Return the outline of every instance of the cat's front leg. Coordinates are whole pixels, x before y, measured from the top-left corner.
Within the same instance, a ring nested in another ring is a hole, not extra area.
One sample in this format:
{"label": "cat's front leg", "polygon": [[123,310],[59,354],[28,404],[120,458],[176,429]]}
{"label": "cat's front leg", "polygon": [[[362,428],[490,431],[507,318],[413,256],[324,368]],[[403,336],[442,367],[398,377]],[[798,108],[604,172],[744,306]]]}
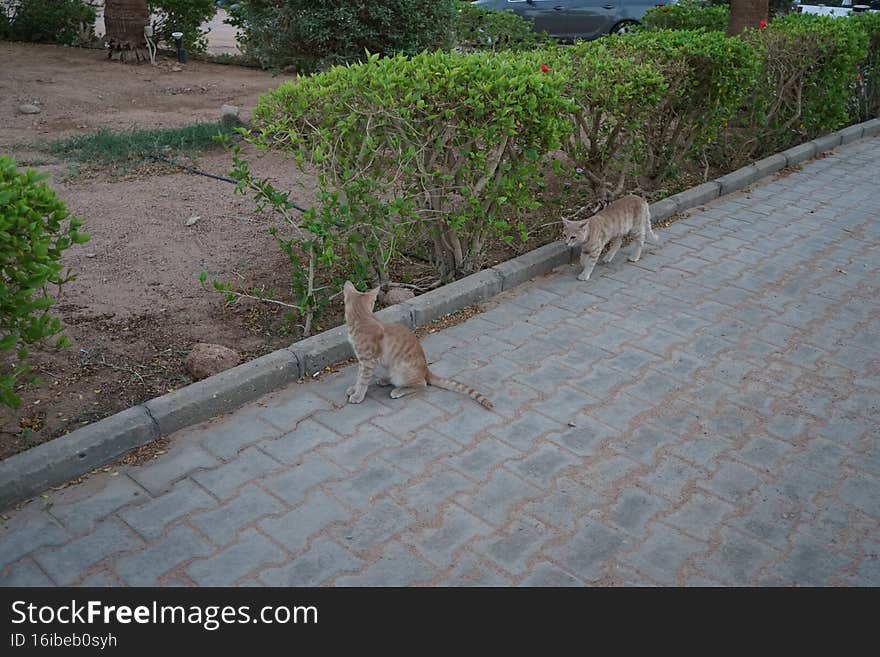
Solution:
{"label": "cat's front leg", "polygon": [[361,403],[365,396],[369,384],[372,379],[373,373],[376,366],[376,362],[360,362],[358,376],[355,386],[347,388],[348,399],[349,403]]}
{"label": "cat's front leg", "polygon": [[596,250],[582,252],[580,258],[580,263],[584,268],[580,275],[576,278],[581,281],[588,281],[598,260],[604,245],[602,245]]}

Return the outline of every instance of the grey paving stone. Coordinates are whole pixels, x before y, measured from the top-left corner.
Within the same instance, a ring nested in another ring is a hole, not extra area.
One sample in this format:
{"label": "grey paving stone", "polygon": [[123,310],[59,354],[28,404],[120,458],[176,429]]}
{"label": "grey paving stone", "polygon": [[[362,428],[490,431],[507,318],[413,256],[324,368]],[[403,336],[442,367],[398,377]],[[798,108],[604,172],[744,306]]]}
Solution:
{"label": "grey paving stone", "polygon": [[423,516],[433,516],[446,503],[450,501],[456,494],[476,487],[475,483],[454,470],[442,469],[434,473],[427,479],[401,490],[394,496],[409,509]]}
{"label": "grey paving stone", "polygon": [[791,452],[793,448],[790,444],[764,436],[758,436],[749,441],[744,448],[734,453],[734,457],[747,463],[757,469],[766,472],[772,472],[783,457]]}
{"label": "grey paving stone", "polygon": [[49,510],[50,513],[75,534],[82,534],[87,532],[99,521],[118,509],[129,504],[136,504],[147,500],[150,496],[131,479],[124,475],[109,477],[107,481],[99,480],[88,481],[83,485],[72,491],[74,499],[55,500]]}
{"label": "grey paving stone", "polygon": [[0,586],[7,587],[47,587],[54,586],[54,582],[45,574],[33,560],[28,558],[20,561],[0,572]]}
{"label": "grey paving stone", "polygon": [[449,465],[475,480],[481,480],[485,478],[490,470],[507,460],[521,456],[521,453],[495,438],[488,437],[480,440],[475,446],[448,459]]}
{"label": "grey paving stone", "polygon": [[607,503],[607,499],[600,493],[569,477],[562,477],[557,482],[556,489],[541,498],[529,503],[524,507],[525,511],[534,517],[563,530],[569,531],[573,530],[585,515],[599,513],[599,508]]}
{"label": "grey paving stone", "polygon": [[551,441],[583,457],[591,456],[607,441],[620,435],[619,431],[605,425],[586,414],[581,414],[572,419],[575,426],[558,433],[552,433],[547,436],[547,440]]}
{"label": "grey paving stone", "polygon": [[451,505],[442,514],[439,526],[427,528],[416,533],[411,540],[421,554],[425,556],[434,564],[442,568],[446,568],[455,565],[457,552],[466,544],[477,537],[490,534],[493,529],[481,520],[457,505]]}
{"label": "grey paving stone", "polygon": [[505,571],[517,575],[527,574],[529,561],[554,534],[550,528],[543,524],[535,521],[517,520],[503,531],[497,532],[491,536],[474,544],[474,550],[484,555]]}
{"label": "grey paving stone", "polygon": [[318,411],[330,408],[331,404],[326,400],[311,391],[303,390],[299,385],[294,385],[283,391],[266,398],[267,403],[265,407],[259,407],[258,414],[260,418],[277,427],[283,432],[289,432],[295,429],[298,422],[303,419],[312,415]]}
{"label": "grey paving stone", "polygon": [[131,468],[127,474],[153,495],[158,495],[167,490],[173,483],[197,470],[212,468],[220,465],[220,461],[197,444],[189,443],[185,443],[178,445],[173,445],[168,452],[142,466]]}
{"label": "grey paving stone", "polygon": [[679,438],[666,430],[661,430],[646,424],[637,427],[627,438],[614,441],[610,446],[615,450],[633,459],[646,463],[652,463],[659,449],[669,446]]}
{"label": "grey paving stone", "polygon": [[260,529],[275,540],[278,544],[283,545],[288,552],[295,554],[303,549],[311,537],[334,523],[347,521],[351,518],[352,514],[336,500],[321,491],[314,491],[301,506],[281,516],[262,520],[259,524]]}
{"label": "grey paving stone", "polygon": [[756,472],[750,468],[739,464],[723,460],[718,470],[710,479],[698,481],[699,485],[721,497],[735,503],[741,500],[752,490],[758,487],[763,482]]}
{"label": "grey paving stone", "polygon": [[587,583],[599,580],[603,574],[603,567],[621,551],[626,547],[628,540],[622,532],[593,521],[588,521],[572,539],[560,546],[548,551],[549,555],[556,560],[574,575]]}
{"label": "grey paving stone", "polygon": [[376,458],[367,462],[362,469],[355,474],[329,485],[329,490],[338,498],[345,503],[354,508],[363,510],[369,506],[375,498],[406,481],[409,477],[402,471],[397,469],[381,459]]}
{"label": "grey paving stone", "polygon": [[522,582],[523,586],[538,587],[582,587],[583,583],[567,572],[548,562],[541,562],[534,567],[528,577]]}
{"label": "grey paving stone", "polygon": [[230,501],[215,509],[193,515],[191,519],[192,524],[208,537],[217,545],[221,546],[232,542],[241,528],[254,523],[265,516],[279,514],[285,510],[284,506],[279,500],[255,485],[247,485]]}
{"label": "grey paving stone", "polygon": [[323,447],[320,452],[338,465],[350,471],[358,470],[368,458],[386,449],[399,446],[401,442],[389,433],[373,425],[364,423],[360,428],[356,435],[346,438],[338,443]]}
{"label": "grey paving stone", "polygon": [[[233,414],[219,423],[215,422],[196,434],[195,442],[217,459],[226,460],[233,459],[240,451],[264,439],[280,435],[284,430],[263,420],[252,407]],[[184,455],[178,464],[169,464],[168,481],[164,484],[167,489],[167,484],[186,472],[191,472],[193,468],[208,467],[212,465],[211,461],[196,451]]]}
{"label": "grey paving stone", "polygon": [[230,586],[252,573],[260,572],[270,565],[283,563],[287,558],[287,554],[274,544],[265,536],[252,529],[248,529],[241,533],[238,542],[225,548],[211,557],[195,560],[184,570],[199,586]]}
{"label": "grey paving stone", "polygon": [[432,429],[421,429],[411,441],[401,446],[396,446],[388,448],[381,453],[381,457],[396,467],[412,475],[421,474],[433,461],[449,455],[461,449],[460,445],[443,435]]}
{"label": "grey paving stone", "polygon": [[216,548],[194,530],[186,526],[179,526],[171,529],[166,535],[156,542],[149,545],[144,549],[133,554],[119,558],[114,562],[113,569],[125,583],[131,586],[158,586],[162,576],[184,563],[200,557],[205,557],[214,552]]}
{"label": "grey paving stone", "polygon": [[340,479],[345,476],[345,471],[338,466],[322,456],[313,455],[304,458],[300,464],[285,470],[279,474],[265,478],[262,483],[265,488],[290,506],[297,505],[302,501],[309,490],[322,484]]}
{"label": "grey paving stone", "polygon": [[198,510],[215,508],[218,503],[214,498],[188,478],[177,483],[166,493],[142,505],[125,509],[119,512],[119,516],[142,536],[148,539],[154,539],[163,533],[165,527],[181,518]]}
{"label": "grey paving stone", "polygon": [[685,562],[690,558],[706,550],[706,545],[688,537],[676,530],[660,524],[654,524],[648,537],[637,549],[622,558],[623,562],[630,565],[640,572],[657,582],[665,585],[675,585],[678,581],[678,575]]}
{"label": "grey paving stone", "polygon": [[527,482],[503,469],[493,472],[489,480],[474,493],[461,496],[459,501],[461,505],[485,521],[497,527],[504,523],[508,515],[516,505],[540,496],[540,490]]}
{"label": "grey paving stone", "polygon": [[640,480],[646,488],[675,501],[679,500],[684,490],[699,478],[705,476],[704,472],[677,457],[669,456],[660,460],[655,468],[648,473],[641,476]]}
{"label": "grey paving stone", "polygon": [[[363,402],[359,404],[346,403],[342,408],[316,412],[311,419],[324,425],[340,435],[351,436],[359,432],[362,427],[377,416],[391,413],[392,409],[378,401],[376,397],[380,395],[387,395],[390,389],[376,386],[377,390],[371,389]],[[353,383],[349,380],[345,380],[343,390]],[[344,397],[337,402],[344,403]]]}
{"label": "grey paving stone", "polygon": [[99,523],[92,532],[57,548],[45,548],[33,554],[33,558],[54,581],[63,586],[69,586],[82,577],[88,569],[105,559],[120,553],[136,549],[143,545],[142,540],[123,523],[113,517]]}
{"label": "grey paving stone", "polygon": [[369,506],[358,519],[347,525],[334,528],[332,532],[344,546],[356,552],[370,550],[396,536],[412,526],[416,522],[413,514],[403,507],[388,499],[384,499]]}
{"label": "grey paving stone", "polygon": [[620,494],[607,516],[606,521],[634,535],[641,535],[647,523],[655,516],[667,508],[668,503],[660,498],[653,496],[638,488],[633,487],[625,490]]}
{"label": "grey paving stone", "polygon": [[399,400],[402,404],[399,411],[373,419],[374,423],[389,433],[401,439],[408,439],[410,433],[441,418],[444,414],[438,408],[419,399],[406,397]]}
{"label": "grey paving stone", "polygon": [[582,479],[595,489],[603,492],[611,488],[619,481],[630,476],[636,471],[645,466],[624,456],[612,455],[607,456],[603,455],[584,468],[583,473],[577,477]]}
{"label": "grey paving stone", "polygon": [[470,587],[505,587],[512,586],[513,581],[486,565],[472,553],[465,553],[463,557],[457,559],[456,565],[441,581],[441,586]]}
{"label": "grey paving stone", "polygon": [[330,579],[345,573],[360,570],[365,563],[334,541],[326,538],[321,538],[314,541],[307,552],[281,567],[265,569],[259,576],[259,581],[265,586],[298,587],[309,587],[323,585]]}
{"label": "grey paving stone", "polygon": [[334,583],[339,586],[351,587],[358,586],[388,586],[397,587],[410,586],[432,579],[436,573],[436,569],[412,551],[398,544],[394,543],[386,547],[381,557],[375,562],[358,574],[345,576],[337,578]]}
{"label": "grey paving stone", "polygon": [[32,551],[45,546],[60,545],[69,540],[71,534],[66,530],[53,518],[46,513],[35,513],[14,518],[12,522],[4,523],[0,531],[0,568],[6,567]]}
{"label": "grey paving stone", "polygon": [[257,445],[261,451],[265,452],[278,461],[285,464],[292,465],[300,461],[303,455],[316,447],[340,442],[343,437],[311,419],[307,419],[298,423],[294,431],[273,439],[262,441]]}
{"label": "grey paving stone", "polygon": [[880,519],[880,479],[866,475],[860,474],[848,477],[841,485],[839,495],[842,500],[850,504],[866,514],[876,519]]}
{"label": "grey paving stone", "polygon": [[686,503],[673,512],[662,519],[666,523],[683,531],[692,536],[707,542],[721,527],[721,523],[725,516],[733,513],[738,508],[731,504],[715,497],[697,491],[688,499]]}
{"label": "grey paving stone", "polygon": [[552,420],[541,414],[533,412],[526,412],[519,418],[507,424],[492,430],[492,435],[512,446],[523,451],[527,451],[532,448],[537,440],[542,436],[552,431],[559,431],[564,425],[560,422]]}
{"label": "grey paving stone", "polygon": [[192,478],[211,493],[221,499],[227,499],[233,496],[238,489],[255,478],[262,477],[272,472],[281,470],[283,466],[263,452],[251,446],[239,453],[237,457],[220,467],[210,470],[195,473]]}
{"label": "grey paving stone", "polygon": [[845,569],[852,563],[852,559],[828,550],[807,538],[799,538],[790,554],[774,567],[772,572],[765,575],[761,579],[759,583],[764,585],[805,586],[831,586],[837,577],[842,576]]}
{"label": "grey paving stone", "polygon": [[533,453],[524,459],[510,463],[508,467],[517,474],[541,488],[549,488],[558,474],[570,467],[581,464],[580,459],[548,442],[543,444]]}

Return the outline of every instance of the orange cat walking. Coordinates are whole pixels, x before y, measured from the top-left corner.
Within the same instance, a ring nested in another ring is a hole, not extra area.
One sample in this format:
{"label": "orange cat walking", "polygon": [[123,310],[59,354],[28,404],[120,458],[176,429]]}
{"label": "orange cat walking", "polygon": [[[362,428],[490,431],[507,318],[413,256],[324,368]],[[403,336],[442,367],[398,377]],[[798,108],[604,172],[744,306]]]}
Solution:
{"label": "orange cat walking", "polygon": [[362,402],[377,366],[383,366],[388,376],[379,380],[379,385],[395,385],[390,394],[391,398],[399,398],[423,389],[429,384],[444,389],[466,394],[488,409],[494,408],[492,402],[480,393],[464,384],[435,375],[429,370],[424,352],[416,336],[407,328],[402,325],[383,323],[372,314],[379,288],[359,293],[351,282],[346,281],[344,288],[345,317],[351,343],[359,363],[358,377],[355,385],[346,390],[350,404]]}
{"label": "orange cat walking", "polygon": [[613,259],[626,236],[632,237],[636,244],[634,252],[628,259],[636,263],[640,258],[646,236],[656,244],[660,242],[651,228],[650,207],[645,200],[635,195],[628,195],[613,202],[601,211],[586,219],[578,221],[572,221],[563,217],[563,237],[569,246],[581,245],[580,263],[584,268],[577,280],[588,281],[606,243],[612,243],[603,261],[607,263]]}

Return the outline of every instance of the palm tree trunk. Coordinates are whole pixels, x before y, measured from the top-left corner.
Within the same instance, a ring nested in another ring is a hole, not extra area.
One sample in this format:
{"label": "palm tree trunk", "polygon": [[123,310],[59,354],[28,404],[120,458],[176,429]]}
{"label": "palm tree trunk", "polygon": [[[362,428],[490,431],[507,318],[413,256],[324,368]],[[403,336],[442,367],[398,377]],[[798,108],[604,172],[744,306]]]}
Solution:
{"label": "palm tree trunk", "polygon": [[127,55],[134,55],[133,60],[148,59],[145,53],[146,43],[144,32],[144,27],[149,25],[149,12],[147,6],[147,0],[105,0],[104,17],[106,33],[105,38],[109,44],[110,48],[109,56],[118,55],[121,60],[125,60]]}
{"label": "palm tree trunk", "polygon": [[745,28],[758,28],[762,20],[767,20],[768,16],[768,0],[731,0],[730,18],[727,32],[729,36],[737,36],[742,33]]}

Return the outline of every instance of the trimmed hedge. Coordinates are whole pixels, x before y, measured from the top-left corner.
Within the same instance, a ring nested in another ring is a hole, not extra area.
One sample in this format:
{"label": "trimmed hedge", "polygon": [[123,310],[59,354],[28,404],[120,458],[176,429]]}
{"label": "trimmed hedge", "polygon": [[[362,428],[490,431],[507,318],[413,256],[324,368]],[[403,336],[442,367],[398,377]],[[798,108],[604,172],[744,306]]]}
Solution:
{"label": "trimmed hedge", "polygon": [[96,9],[82,0],[16,0],[11,6],[12,15],[0,27],[0,37],[24,41],[62,44],[67,45],[81,45],[94,40],[94,26],[96,18]]}
{"label": "trimmed hedge", "polygon": [[334,64],[363,61],[366,52],[393,55],[398,53],[415,54],[421,51],[449,45],[456,13],[456,0],[326,0],[320,3],[309,0],[241,0],[230,8],[230,23],[239,28],[238,39],[244,53],[259,62],[263,67],[277,70],[292,66],[299,72],[315,71]]}
{"label": "trimmed hedge", "polygon": [[652,63],[662,72],[669,89],[658,110],[652,113],[643,129],[646,136],[646,157],[642,169],[644,175],[654,187],[677,173],[684,160],[694,151],[700,151],[713,141],[741,106],[744,98],[755,87],[760,66],[760,59],[756,50],[742,39],[729,37],[717,32],[683,30],[679,31],[645,31],[627,35],[617,41],[617,52]]}
{"label": "trimmed hedge", "polygon": [[669,4],[649,9],[644,15],[641,21],[648,30],[692,30],[703,29],[709,31],[726,32],[730,15],[730,8],[728,4],[707,5],[699,0],[681,0],[675,4]]}
{"label": "trimmed hedge", "polygon": [[491,11],[462,0],[457,1],[457,14],[454,33],[454,43],[457,48],[467,51],[482,50],[530,50],[548,45],[550,39],[543,33],[535,33],[532,22],[510,11]]}

